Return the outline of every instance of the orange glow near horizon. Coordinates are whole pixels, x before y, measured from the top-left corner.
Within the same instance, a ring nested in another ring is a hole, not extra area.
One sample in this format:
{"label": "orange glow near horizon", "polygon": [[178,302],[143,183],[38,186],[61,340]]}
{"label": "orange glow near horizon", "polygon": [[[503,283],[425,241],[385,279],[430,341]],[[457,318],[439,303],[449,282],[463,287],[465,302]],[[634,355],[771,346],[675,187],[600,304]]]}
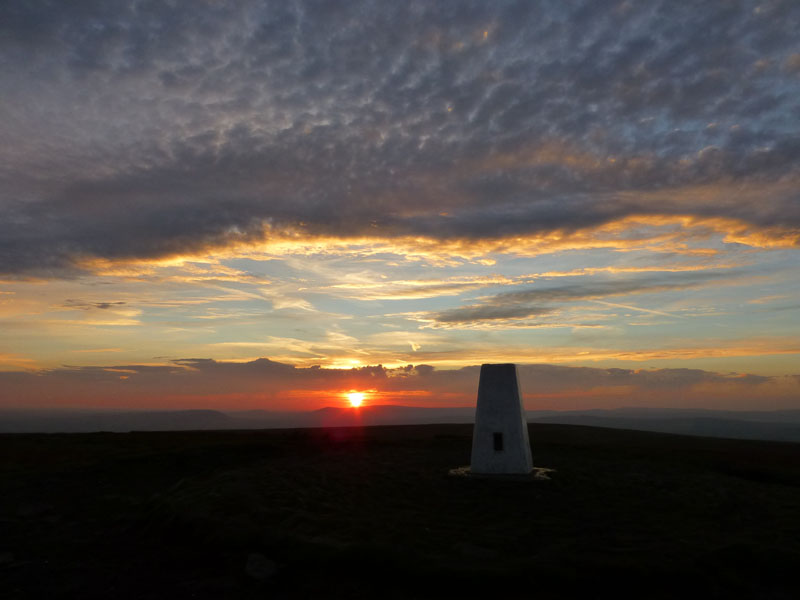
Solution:
{"label": "orange glow near horizon", "polygon": [[365,393],[361,392],[351,391],[346,394],[348,400],[351,406],[355,408],[359,407],[362,405],[365,398]]}

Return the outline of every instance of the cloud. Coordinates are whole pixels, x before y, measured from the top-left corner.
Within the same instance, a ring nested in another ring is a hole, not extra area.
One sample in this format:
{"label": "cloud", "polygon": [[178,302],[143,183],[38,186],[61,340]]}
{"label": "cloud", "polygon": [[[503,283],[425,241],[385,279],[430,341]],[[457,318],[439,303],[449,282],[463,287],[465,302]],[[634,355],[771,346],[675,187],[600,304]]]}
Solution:
{"label": "cloud", "polygon": [[[477,387],[479,366],[470,366],[454,370],[440,370],[428,365],[411,365],[390,369],[379,365],[348,369],[327,369],[316,366],[301,368],[265,359],[242,362],[222,362],[209,359],[193,358],[176,360],[164,365],[125,364],[111,367],[67,367],[36,372],[0,372],[0,407],[86,406],[112,408],[183,408],[212,407],[221,409],[254,408],[308,410],[327,404],[342,404],[342,393],[354,389],[371,390],[375,403],[411,403],[421,405],[472,405]],[[716,402],[722,398],[729,406],[756,407],[771,406],[796,407],[797,381],[791,377],[773,377],[734,373],[726,374],[694,369],[632,369],[572,367],[542,364],[519,365],[520,377],[528,408],[564,408],[624,405],[659,406],[710,406],[703,396],[708,395]]]}
{"label": "cloud", "polygon": [[88,310],[96,309],[105,310],[119,306],[123,306],[127,303],[124,301],[88,302],[84,302],[79,300],[67,299],[62,306],[62,308]]}
{"label": "cloud", "polygon": [[394,280],[388,281],[384,278],[376,280],[361,278],[357,281],[336,284],[329,286],[332,292],[343,292],[347,295],[364,300],[379,299],[417,299],[456,295],[469,291],[491,286],[512,285],[518,282],[513,279],[499,275],[489,276],[454,277],[446,279],[432,280],[428,279],[418,280]]}
{"label": "cloud", "polygon": [[312,2],[159,4],[117,0],[53,5],[12,0],[0,7],[0,76],[6,84],[0,115],[5,143],[0,151],[0,272],[14,276],[69,277],[91,269],[95,261],[155,260],[272,243],[282,237],[394,240],[465,244],[489,242],[514,249],[516,238],[568,237],[641,215],[734,220],[733,242],[798,247],[800,216],[797,199],[800,153],[797,131],[796,31],[800,26],[800,8],[790,0],[768,5],[711,1],[695,7],[669,1],[641,4],[584,1],[572,4],[380,2],[362,1],[336,6]]}
{"label": "cloud", "polygon": [[462,323],[476,321],[530,318],[534,316],[544,315],[553,312],[552,308],[523,304],[514,305],[510,302],[507,306],[502,303],[490,303],[479,305],[473,305],[440,312],[433,315],[434,320],[441,323]]}
{"label": "cloud", "polygon": [[[461,323],[468,324],[475,321],[522,319],[554,313],[555,308],[549,304],[590,300],[597,301],[601,298],[687,289],[704,285],[711,279],[734,276],[735,271],[731,273],[717,272],[689,272],[676,274],[665,274],[660,277],[649,276],[632,279],[615,279],[570,283],[562,285],[551,286],[544,283],[527,289],[505,292],[484,298],[480,303],[423,315],[421,319],[444,324]],[[641,310],[669,316],[666,312],[630,307],[625,307],[634,310]]]}

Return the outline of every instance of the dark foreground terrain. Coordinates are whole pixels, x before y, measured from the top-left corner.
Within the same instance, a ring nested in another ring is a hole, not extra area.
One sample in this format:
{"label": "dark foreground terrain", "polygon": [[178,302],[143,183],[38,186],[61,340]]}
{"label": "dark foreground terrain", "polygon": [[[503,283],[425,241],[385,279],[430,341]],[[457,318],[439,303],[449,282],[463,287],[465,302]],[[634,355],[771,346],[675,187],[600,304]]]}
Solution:
{"label": "dark foreground terrain", "polygon": [[0,436],[0,595],[4,598],[238,598],[301,597],[414,598],[418,597],[655,598],[800,598],[800,444],[700,438],[565,425],[534,424],[529,427],[536,465],[558,469],[551,481],[518,483],[448,478],[448,469],[469,463],[471,425],[447,425],[291,430],[161,433],[32,434]]}

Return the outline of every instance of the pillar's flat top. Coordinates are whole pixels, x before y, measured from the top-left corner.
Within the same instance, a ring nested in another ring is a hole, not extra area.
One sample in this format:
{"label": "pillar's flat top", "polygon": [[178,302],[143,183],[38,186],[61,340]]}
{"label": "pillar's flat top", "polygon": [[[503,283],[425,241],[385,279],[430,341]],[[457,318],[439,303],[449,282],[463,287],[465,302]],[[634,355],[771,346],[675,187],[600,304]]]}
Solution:
{"label": "pillar's flat top", "polygon": [[515,363],[485,363],[481,365],[481,369],[489,368],[491,369],[496,368],[504,369],[502,368],[512,368],[516,366]]}

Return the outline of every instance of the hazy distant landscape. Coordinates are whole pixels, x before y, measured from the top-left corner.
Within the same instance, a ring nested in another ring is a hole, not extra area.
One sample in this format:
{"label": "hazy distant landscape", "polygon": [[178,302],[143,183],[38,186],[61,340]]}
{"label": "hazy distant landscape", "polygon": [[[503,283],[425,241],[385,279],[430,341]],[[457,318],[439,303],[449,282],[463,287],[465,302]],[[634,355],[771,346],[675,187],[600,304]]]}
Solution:
{"label": "hazy distant landscape", "polygon": [[[319,410],[303,412],[189,410],[185,411],[126,411],[70,410],[58,411],[10,410],[0,411],[0,433],[71,432],[101,432],[257,429],[463,423],[473,423],[475,411],[474,407],[430,408],[389,405],[354,408],[327,407]],[[616,409],[577,411],[527,411],[528,422],[581,425],[704,436],[800,442],[800,410],[762,411],[719,411],[696,409],[654,409],[629,407]]]}

